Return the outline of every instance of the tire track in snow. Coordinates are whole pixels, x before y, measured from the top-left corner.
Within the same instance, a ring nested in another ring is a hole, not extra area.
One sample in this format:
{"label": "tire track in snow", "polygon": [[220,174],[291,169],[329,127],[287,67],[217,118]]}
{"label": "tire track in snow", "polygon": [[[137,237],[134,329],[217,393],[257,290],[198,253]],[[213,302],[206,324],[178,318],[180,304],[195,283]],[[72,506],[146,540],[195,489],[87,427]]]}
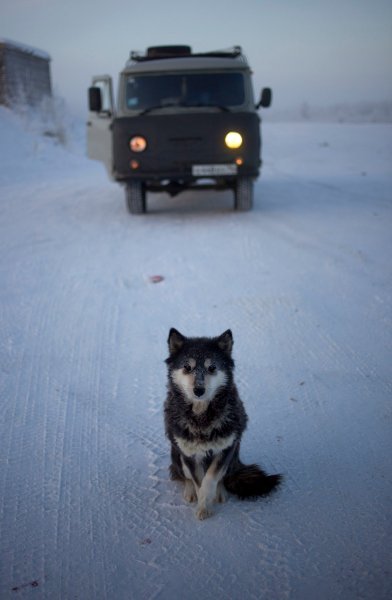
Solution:
{"label": "tire track in snow", "polygon": [[[89,323],[80,323],[80,314],[73,315],[73,327],[80,329],[76,342],[70,345],[70,351],[66,358],[68,368],[64,369],[68,376],[58,382],[59,396],[64,406],[62,416],[58,423],[56,444],[59,468],[56,474],[58,502],[57,520],[55,530],[55,547],[58,554],[65,554],[58,567],[58,588],[64,593],[69,593],[71,581],[83,580],[83,570],[87,564],[90,572],[90,580],[82,585],[83,593],[90,594],[92,589],[106,596],[106,568],[96,569],[92,566],[96,563],[105,563],[105,552],[97,554],[96,549],[102,547],[102,529],[96,525],[96,515],[100,513],[100,497],[93,501],[91,494],[99,485],[100,427],[99,419],[100,385],[101,372],[105,371],[104,359],[102,350],[106,329],[96,328],[96,335],[90,335]],[[85,304],[89,301],[86,296],[82,301],[82,314]],[[77,550],[71,555],[68,550],[76,545]],[[69,289],[64,290],[66,297]]]}
{"label": "tire track in snow", "polygon": [[[16,368],[15,386],[7,387],[6,402],[14,405],[13,414],[6,419],[9,424],[4,476],[1,495],[3,500],[1,514],[3,525],[2,540],[12,540],[5,563],[10,567],[9,571],[1,577],[2,585],[8,585],[7,589],[24,581],[43,581],[45,572],[45,559],[44,555],[45,541],[45,456],[45,426],[48,416],[48,405],[40,402],[41,394],[47,394],[48,380],[44,369],[42,374],[42,361],[39,350],[39,337],[37,333],[46,316],[28,309],[23,315],[23,338],[18,341],[19,359]],[[32,527],[33,520],[41,524],[37,531]]]}
{"label": "tire track in snow", "polygon": [[[78,571],[82,579],[82,565],[93,561],[99,530],[94,524],[94,512],[97,507],[89,503],[91,486],[95,487],[98,479],[98,405],[100,373],[102,366],[102,337],[85,338],[82,331],[76,344],[66,356],[60,348],[58,337],[47,334],[48,330],[56,331],[59,307],[55,300],[43,305],[26,330],[26,336],[37,341],[29,346],[30,355],[21,354],[18,384],[15,394],[15,404],[20,408],[12,419],[9,445],[13,457],[4,484],[8,491],[3,497],[15,499],[8,510],[14,512],[5,519],[10,529],[15,531],[12,557],[13,573],[5,580],[17,585],[22,581],[37,580],[40,584],[48,578],[52,590],[68,589],[70,580],[78,579]],[[92,568],[89,585],[104,592],[106,568],[99,572]],[[42,353],[40,335],[46,335],[49,345]],[[82,357],[97,355],[97,360],[93,365]],[[40,533],[32,539],[26,538],[26,531]],[[77,553],[71,556],[67,549],[76,546]],[[60,360],[65,368],[60,371],[55,367]],[[63,554],[54,571],[56,556]],[[52,564],[48,574],[44,564]],[[104,552],[98,560],[106,560]],[[32,503],[33,511],[26,508]],[[88,379],[87,387],[82,383]],[[35,526],[30,522],[36,520]]]}

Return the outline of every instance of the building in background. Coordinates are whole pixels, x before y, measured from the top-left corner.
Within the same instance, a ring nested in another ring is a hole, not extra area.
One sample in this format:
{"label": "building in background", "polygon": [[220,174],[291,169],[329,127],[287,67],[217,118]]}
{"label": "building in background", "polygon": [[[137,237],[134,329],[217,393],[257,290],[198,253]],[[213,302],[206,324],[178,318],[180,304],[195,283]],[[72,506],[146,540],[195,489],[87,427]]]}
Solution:
{"label": "building in background", "polygon": [[7,106],[11,108],[16,105],[25,104],[33,106],[38,105],[46,97],[50,97],[52,93],[50,71],[50,55],[43,51],[23,44],[0,38],[0,104]]}

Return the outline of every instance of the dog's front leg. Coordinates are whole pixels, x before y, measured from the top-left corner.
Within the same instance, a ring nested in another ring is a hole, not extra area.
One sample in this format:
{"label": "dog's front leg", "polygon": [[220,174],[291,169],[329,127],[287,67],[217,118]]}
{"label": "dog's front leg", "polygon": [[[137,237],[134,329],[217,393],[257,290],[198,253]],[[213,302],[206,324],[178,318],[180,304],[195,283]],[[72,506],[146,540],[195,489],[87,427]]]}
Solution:
{"label": "dog's front leg", "polygon": [[198,497],[198,503],[196,515],[201,520],[208,518],[212,513],[212,505],[215,500],[222,501],[226,499],[222,480],[226,473],[237,446],[236,442],[215,456],[208,468],[202,480],[200,488],[197,493]]}
{"label": "dog's front leg", "polygon": [[198,496],[198,504],[196,512],[197,519],[203,520],[207,518],[213,514],[212,505],[214,497],[216,492],[217,482],[214,477],[206,474],[201,487],[200,488]]}
{"label": "dog's front leg", "polygon": [[191,503],[196,501],[198,497],[199,487],[200,487],[197,478],[196,468],[196,464],[194,460],[188,457],[181,457],[181,462],[183,473],[185,477],[184,497],[185,501]]}
{"label": "dog's front leg", "polygon": [[187,502],[191,502],[197,499],[198,503],[196,512],[196,516],[200,519],[204,519],[211,515],[211,506],[216,495],[217,487],[218,483],[222,476],[219,472],[219,456],[216,456],[203,476],[201,464],[193,458],[182,456],[181,461],[183,471],[185,478],[184,498]]}
{"label": "dog's front leg", "polygon": [[186,502],[191,503],[195,502],[197,499],[197,491],[195,485],[193,481],[189,479],[186,479],[185,482],[184,492],[183,496]]}
{"label": "dog's front leg", "polygon": [[202,480],[201,485],[198,491],[198,504],[196,512],[196,516],[202,521],[212,515],[212,505],[217,495],[217,488],[226,471],[226,465],[221,463],[221,455],[217,455],[208,468]]}

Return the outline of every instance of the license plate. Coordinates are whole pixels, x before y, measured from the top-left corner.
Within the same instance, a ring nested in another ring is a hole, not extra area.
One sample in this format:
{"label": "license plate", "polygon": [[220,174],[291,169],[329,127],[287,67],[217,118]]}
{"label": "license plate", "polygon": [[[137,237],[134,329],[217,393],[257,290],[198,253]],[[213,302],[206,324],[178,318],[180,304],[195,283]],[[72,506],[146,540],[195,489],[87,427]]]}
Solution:
{"label": "license plate", "polygon": [[209,164],[205,165],[201,164],[202,165],[192,165],[192,175],[197,176],[205,176],[228,175],[233,175],[237,174],[237,164]]}

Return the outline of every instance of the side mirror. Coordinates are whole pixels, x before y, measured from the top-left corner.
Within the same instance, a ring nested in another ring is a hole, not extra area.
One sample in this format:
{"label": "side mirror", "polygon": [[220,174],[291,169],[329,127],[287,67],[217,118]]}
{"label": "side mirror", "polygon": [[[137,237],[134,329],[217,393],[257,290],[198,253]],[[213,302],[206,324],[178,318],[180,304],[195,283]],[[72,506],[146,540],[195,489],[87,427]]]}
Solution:
{"label": "side mirror", "polygon": [[272,92],[271,88],[267,87],[263,88],[261,94],[259,103],[256,106],[257,109],[261,107],[266,108],[270,106],[272,101]]}
{"label": "side mirror", "polygon": [[90,111],[95,112],[101,112],[102,108],[102,104],[101,89],[98,87],[91,87],[88,89],[89,109]]}

